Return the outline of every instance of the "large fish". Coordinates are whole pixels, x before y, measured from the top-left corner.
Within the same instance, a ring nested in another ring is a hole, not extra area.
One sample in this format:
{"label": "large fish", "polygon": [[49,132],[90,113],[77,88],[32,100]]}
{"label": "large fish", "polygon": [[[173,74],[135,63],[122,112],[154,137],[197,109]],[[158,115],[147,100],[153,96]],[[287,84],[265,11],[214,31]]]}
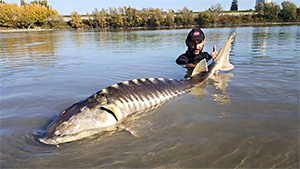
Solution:
{"label": "large fish", "polygon": [[223,70],[225,71],[233,69],[233,65],[229,63],[229,54],[231,47],[231,43],[234,39],[235,33],[233,33],[228,38],[212,63],[207,67],[205,59],[198,63],[193,71],[192,76],[187,80],[178,80],[159,78],[146,78],[136,79],[112,85],[96,93],[84,100],[74,104],[60,113],[59,117],[49,125],[43,136],[39,140],[43,143],[52,145],[56,145],[81,139],[93,135],[102,131],[112,130],[113,126],[125,118],[134,114],[145,112],[153,109],[166,102],[176,96],[186,92],[196,85],[202,83],[212,76],[213,76],[216,71]]}

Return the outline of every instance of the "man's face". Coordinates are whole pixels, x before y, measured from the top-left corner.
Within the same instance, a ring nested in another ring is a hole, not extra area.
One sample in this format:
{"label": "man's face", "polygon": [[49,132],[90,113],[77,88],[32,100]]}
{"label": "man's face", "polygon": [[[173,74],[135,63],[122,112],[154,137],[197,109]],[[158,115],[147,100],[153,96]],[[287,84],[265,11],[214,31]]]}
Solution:
{"label": "man's face", "polygon": [[205,38],[203,41],[199,40],[191,41],[193,42],[187,41],[186,40],[186,44],[190,53],[194,53],[192,54],[197,55],[202,51],[205,44]]}

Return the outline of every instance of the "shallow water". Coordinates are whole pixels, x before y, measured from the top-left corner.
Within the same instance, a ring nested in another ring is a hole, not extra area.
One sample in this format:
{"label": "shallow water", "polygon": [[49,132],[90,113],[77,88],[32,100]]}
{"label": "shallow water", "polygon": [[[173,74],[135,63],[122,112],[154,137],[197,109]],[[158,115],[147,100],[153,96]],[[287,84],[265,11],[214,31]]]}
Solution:
{"label": "shallow water", "polygon": [[123,123],[137,136],[132,135],[125,131],[118,131],[103,133],[80,141],[64,144],[57,147],[44,145],[37,141],[36,137],[53,118],[70,105],[89,96],[99,90],[115,83],[136,78],[148,77],[183,78],[185,70],[175,64],[175,59],[186,50],[184,42],[188,29],[173,30],[125,31],[89,32],[85,31],[63,31],[8,33],[0,33],[1,85],[1,114],[0,118],[1,168],[121,168],[227,168],[299,168],[299,113],[300,77],[299,73],[300,49],[300,26],[277,26],[269,27],[225,28],[203,29],[208,39],[204,50],[211,52],[214,43],[219,49],[230,32],[237,33],[230,56],[231,63],[236,67],[229,72],[221,73],[220,77],[195,88],[189,93],[176,98],[154,111],[135,119],[129,119]]}

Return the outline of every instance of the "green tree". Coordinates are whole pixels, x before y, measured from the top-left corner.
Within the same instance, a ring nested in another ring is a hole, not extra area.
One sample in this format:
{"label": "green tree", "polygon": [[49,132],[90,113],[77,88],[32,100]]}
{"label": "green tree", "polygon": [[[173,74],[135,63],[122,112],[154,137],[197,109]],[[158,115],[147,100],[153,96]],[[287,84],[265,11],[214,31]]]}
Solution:
{"label": "green tree", "polygon": [[278,20],[278,18],[280,11],[280,6],[278,4],[271,2],[269,3],[259,3],[259,4],[255,6],[255,9],[257,13],[257,16],[261,19],[265,20],[266,21],[274,21]]}
{"label": "green tree", "polygon": [[238,9],[238,1],[237,0],[233,0],[231,6],[230,11],[237,11]]}
{"label": "green tree", "polygon": [[280,14],[281,18],[285,21],[297,21],[297,6],[294,4],[288,1],[285,1],[281,3],[282,9]]}
{"label": "green tree", "polygon": [[143,23],[141,24],[144,26],[154,27],[162,25],[164,21],[163,11],[161,9],[157,8],[156,9],[152,8],[143,8],[142,11],[141,15]]}
{"label": "green tree", "polygon": [[147,8],[143,8],[141,11],[142,25],[143,26],[148,26],[148,22],[150,15],[150,10]]}
{"label": "green tree", "polygon": [[190,10],[186,7],[184,7],[180,12],[181,14],[181,18],[182,16],[181,21],[182,25],[187,26],[187,25],[191,25],[195,24],[194,17],[192,10]]}
{"label": "green tree", "polygon": [[260,3],[256,5],[255,8],[255,9],[258,14],[258,15],[263,16],[264,14],[264,3]]}
{"label": "green tree", "polygon": [[133,11],[133,15],[134,25],[137,26],[141,26],[142,22],[141,14],[140,10],[138,10],[134,9]]}
{"label": "green tree", "polygon": [[217,11],[212,12],[211,10],[207,10],[203,12],[202,12],[198,15],[199,25],[203,25],[218,24],[220,19],[219,14]]}
{"label": "green tree", "polygon": [[154,22],[153,21],[154,25],[152,26],[161,26],[164,20],[163,11],[161,9],[157,8],[153,11],[152,19]]}
{"label": "green tree", "polygon": [[79,28],[83,27],[83,22],[82,24],[81,15],[77,12],[75,11],[71,13],[71,19],[70,23],[71,27],[75,28]]}
{"label": "green tree", "polygon": [[269,3],[265,3],[264,6],[264,14],[265,18],[270,20],[274,20],[278,19],[278,16],[280,12],[280,6],[278,4],[271,2]]}
{"label": "green tree", "polygon": [[198,17],[199,17],[199,25],[203,25],[201,26],[211,24],[213,22],[212,17],[212,12],[210,10],[206,10],[206,11],[200,13]]}
{"label": "green tree", "polygon": [[165,18],[164,19],[164,25],[167,26],[174,26],[175,25],[174,20],[175,22],[175,18],[174,15],[175,15],[174,11],[170,9],[166,14]]}

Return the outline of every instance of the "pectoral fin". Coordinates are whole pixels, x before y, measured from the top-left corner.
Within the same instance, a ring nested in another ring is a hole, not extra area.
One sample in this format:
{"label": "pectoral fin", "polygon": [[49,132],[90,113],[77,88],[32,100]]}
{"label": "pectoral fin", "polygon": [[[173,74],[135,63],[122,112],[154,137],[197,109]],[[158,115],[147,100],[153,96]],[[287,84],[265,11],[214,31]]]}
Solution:
{"label": "pectoral fin", "polygon": [[111,114],[115,117],[116,121],[118,121],[122,118],[120,110],[115,104],[110,104],[106,106],[101,106],[100,108],[106,111]]}

